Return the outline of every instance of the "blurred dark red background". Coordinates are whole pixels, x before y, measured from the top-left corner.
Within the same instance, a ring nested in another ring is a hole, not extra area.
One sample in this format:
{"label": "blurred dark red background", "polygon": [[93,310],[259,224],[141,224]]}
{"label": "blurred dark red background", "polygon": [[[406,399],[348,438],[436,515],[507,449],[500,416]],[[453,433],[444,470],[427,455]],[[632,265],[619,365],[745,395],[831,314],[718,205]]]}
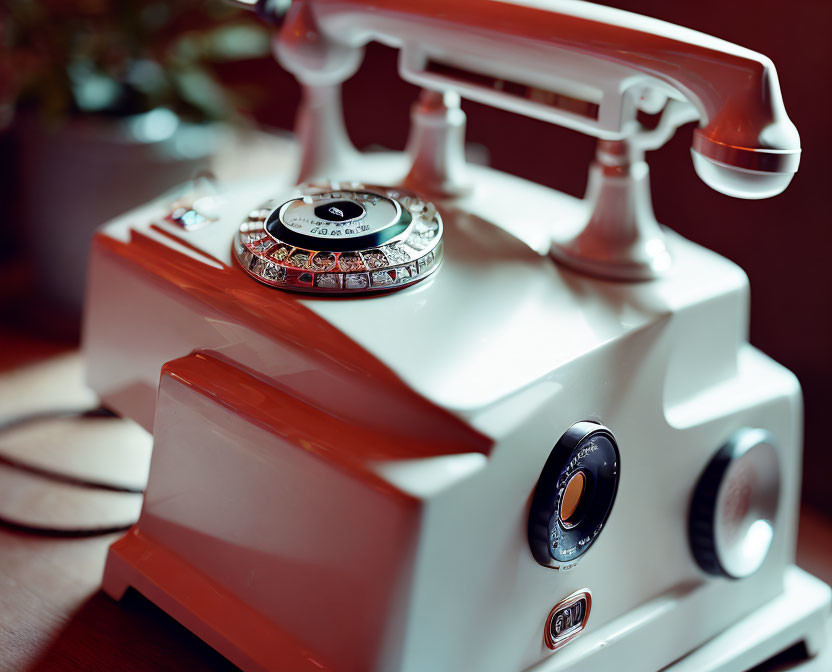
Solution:
{"label": "blurred dark red background", "polygon": [[[649,156],[656,214],[661,222],[685,236],[724,255],[744,268],[750,277],[752,292],[751,342],[795,372],[803,384],[806,410],[805,499],[832,513],[832,501],[826,479],[832,468],[832,460],[824,424],[832,399],[829,382],[832,377],[832,232],[826,206],[830,172],[826,151],[832,151],[829,86],[832,81],[832,4],[826,0],[797,0],[788,4],[771,0],[700,0],[696,3],[659,0],[612,0],[601,3],[664,19],[732,41],[770,56],[777,66],[786,107],[801,134],[804,151],[799,173],[785,194],[767,201],[744,201],[728,198],[709,189],[695,176],[689,156],[691,127],[682,128],[668,145]],[[588,164],[594,152],[594,140],[567,130],[465,101],[469,141],[487,146],[492,166],[578,196],[583,195]],[[357,147],[403,148],[407,136],[409,108],[418,91],[399,79],[396,70],[396,51],[374,44],[369,47],[361,71],[345,85],[345,112],[348,129]],[[291,129],[300,90],[293,78],[268,59],[224,66],[221,75],[240,84],[250,83],[267,91],[263,105],[251,112],[264,125]]]}

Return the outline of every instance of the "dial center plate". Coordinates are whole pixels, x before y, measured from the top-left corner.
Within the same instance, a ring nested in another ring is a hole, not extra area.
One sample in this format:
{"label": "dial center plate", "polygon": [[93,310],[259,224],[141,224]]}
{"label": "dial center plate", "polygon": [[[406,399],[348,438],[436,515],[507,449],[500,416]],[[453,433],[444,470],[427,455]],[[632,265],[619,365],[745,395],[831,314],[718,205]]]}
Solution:
{"label": "dial center plate", "polygon": [[401,232],[410,219],[402,217],[402,208],[396,201],[376,193],[360,191],[342,192],[337,191],[308,195],[288,201],[270,218],[267,227],[268,233],[278,240],[291,240],[298,235],[316,239],[321,249],[345,249],[352,246],[347,241],[362,241],[357,247],[368,247],[386,242],[388,229],[391,237]]}

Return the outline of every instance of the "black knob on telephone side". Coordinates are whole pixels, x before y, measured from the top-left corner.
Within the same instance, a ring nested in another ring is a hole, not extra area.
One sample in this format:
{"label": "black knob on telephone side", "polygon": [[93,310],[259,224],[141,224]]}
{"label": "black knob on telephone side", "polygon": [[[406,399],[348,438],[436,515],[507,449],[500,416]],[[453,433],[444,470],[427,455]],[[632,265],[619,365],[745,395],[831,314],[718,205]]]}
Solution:
{"label": "black knob on telephone side", "polygon": [[583,421],[571,426],[559,439],[545,463],[534,492],[528,519],[528,538],[532,554],[538,563],[547,567],[567,569],[572,567],[594,542],[607,522],[616,496],[620,475],[620,456],[616,440],[609,429],[595,422]]}

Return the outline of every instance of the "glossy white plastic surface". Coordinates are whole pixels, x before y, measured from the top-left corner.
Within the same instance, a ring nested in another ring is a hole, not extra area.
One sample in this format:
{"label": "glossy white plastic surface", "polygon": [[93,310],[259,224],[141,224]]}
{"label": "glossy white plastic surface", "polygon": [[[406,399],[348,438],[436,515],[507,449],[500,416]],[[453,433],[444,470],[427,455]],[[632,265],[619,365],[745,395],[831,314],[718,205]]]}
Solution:
{"label": "glossy white plastic surface", "polygon": [[[546,254],[552,234],[566,235],[583,220],[582,202],[515,178],[472,166],[473,192],[441,206],[447,229],[445,265],[431,278],[405,290],[370,299],[302,299],[297,300],[394,372],[404,386],[494,442],[491,451],[365,464],[367,470],[417,507],[398,524],[396,500],[363,492],[350,477],[320,463],[322,500],[292,484],[314,481],[317,466],[225,408],[170,384],[156,397],[161,366],[195,351],[209,352],[294,398],[309,400],[339,421],[391,436],[444,437],[453,427],[391,397],[270,338],[255,325],[161,288],[153,279],[99,252],[92,261],[85,342],[90,382],[107,404],[151,427],[158,433],[147,500],[139,528],[145,534],[328,660],[337,659],[338,643],[320,635],[321,618],[361,642],[372,641],[356,630],[346,600],[380,626],[373,657],[342,663],[345,670],[521,670],[548,659],[546,670],[610,671],[623,655],[647,672],[668,665],[782,593],[784,572],[793,560],[800,462],[800,390],[793,376],[747,344],[747,280],[740,268],[676,235],[668,240],[675,262],[664,279],[627,285],[594,279],[557,267]],[[699,473],[730,434],[744,426],[765,428],[776,437],[783,485],[772,548],[759,571],[746,580],[731,582],[703,574],[688,551],[686,521],[689,498]],[[575,569],[561,573],[536,564],[525,539],[528,501],[547,456],[563,431],[579,420],[598,420],[613,430],[621,450],[622,481],[607,528]],[[222,190],[219,221],[193,232],[174,231],[188,246],[162,235],[166,202],[155,202],[106,226],[101,235],[128,242],[132,229],[210,269],[232,263],[230,239],[242,216],[263,199],[291,191],[279,175]],[[594,596],[586,633],[552,654],[541,636],[548,612],[561,598],[587,586]],[[316,546],[330,519],[314,501],[347,518],[334,529],[354,529],[341,571]],[[387,548],[392,532],[413,554],[380,584],[373,563],[362,564],[360,550]],[[401,155],[379,155],[361,164],[362,179],[403,177],[409,165]],[[296,571],[316,583],[348,571],[346,591],[304,601]],[[362,586],[385,585],[390,600],[361,605]],[[114,560],[110,583],[130,573]],[[238,648],[218,646],[209,634],[202,634],[234,660]]]}
{"label": "glossy white plastic surface", "polygon": [[[154,431],[155,445],[145,505],[138,526],[111,549],[103,586],[117,598],[132,584],[246,670],[374,672],[569,670],[588,672],[683,670],[738,670],[803,637],[815,648],[830,592],[792,569],[800,476],[801,397],[795,377],[748,344],[748,283],[744,273],[728,261],[658,227],[651,213],[645,152],[685,121],[699,119],[692,146],[700,177],[713,187],[743,197],[774,195],[798,167],[800,140],[784,109],[774,68],[766,57],[712,37],[628,13],[572,0],[295,0],[274,43],[276,56],[305,86],[298,126],[301,152],[287,142],[285,171],[225,187],[214,196],[213,223],[187,232],[166,220],[170,204],[163,198],[104,226],[92,255],[85,337],[90,383],[106,403]],[[233,234],[252,209],[291,197],[297,178],[415,186],[435,197],[444,222],[444,264],[430,277],[403,290],[370,298],[290,296],[254,283],[230,258]],[[771,546],[758,571],[733,582],[701,571],[688,546],[689,501],[700,474],[726,440],[744,426],[771,433],[781,482]],[[589,420],[605,424],[618,440],[621,476],[615,503],[600,537],[571,569],[554,570],[536,563],[526,538],[530,498],[553,445],[573,423]],[[605,141],[585,202],[492,170],[464,165],[464,122],[456,94],[589,133]],[[402,76],[428,88],[414,110],[409,154],[358,155],[346,135],[340,108],[340,83],[354,73],[371,39],[400,48]],[[590,618],[580,636],[553,653],[542,636],[553,606],[582,589],[592,593]],[[633,283],[610,282],[552,263],[552,241],[572,268],[606,277],[655,280]],[[759,623],[797,598],[789,623],[778,629]],[[637,112],[666,110],[657,130],[647,134],[637,122]],[[733,648],[720,637],[727,629],[756,634]]]}

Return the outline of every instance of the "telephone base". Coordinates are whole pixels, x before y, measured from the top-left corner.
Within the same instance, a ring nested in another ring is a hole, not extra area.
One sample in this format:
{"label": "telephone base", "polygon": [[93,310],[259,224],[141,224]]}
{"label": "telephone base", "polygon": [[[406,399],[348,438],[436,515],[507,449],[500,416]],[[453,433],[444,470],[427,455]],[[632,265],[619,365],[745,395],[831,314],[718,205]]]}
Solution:
{"label": "telephone base", "polygon": [[[314,659],[314,654],[274,623],[175,554],[135,528],[110,547],[104,574],[103,590],[114,599],[120,599],[129,587],[135,589],[240,668],[247,671],[285,670],[317,672],[328,667]],[[752,667],[803,640],[810,655],[816,655],[824,646],[832,596],[832,590],[824,583],[795,566],[789,566],[784,577],[784,592],[705,644],[666,668],[665,672],[734,672]],[[569,670],[616,670],[621,653],[615,643],[628,640],[625,632],[606,633],[597,643],[594,654],[569,662],[568,649],[531,668],[534,672],[565,672]]]}

